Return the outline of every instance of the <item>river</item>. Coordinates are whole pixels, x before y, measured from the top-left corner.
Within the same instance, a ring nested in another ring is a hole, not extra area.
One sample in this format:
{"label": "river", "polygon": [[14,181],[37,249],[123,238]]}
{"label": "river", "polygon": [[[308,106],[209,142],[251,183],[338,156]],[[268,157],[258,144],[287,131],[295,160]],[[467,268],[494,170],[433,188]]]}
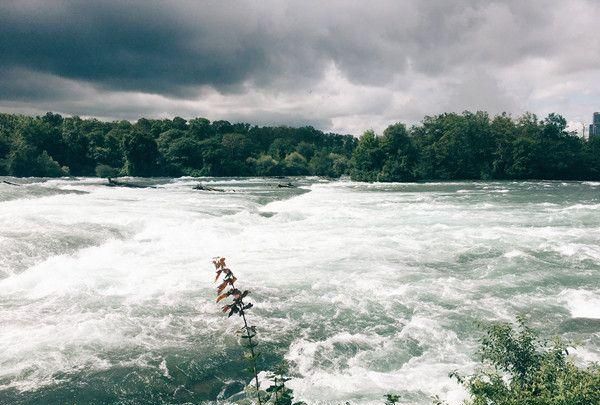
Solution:
{"label": "river", "polygon": [[216,303],[211,257],[224,256],[255,304],[249,318],[258,328],[263,366],[271,367],[285,358],[290,365],[296,397],[310,403],[382,403],[384,393],[397,392],[406,404],[429,404],[434,393],[456,405],[466,394],[447,374],[454,369],[468,374],[477,366],[477,340],[481,335],[480,322],[511,320],[522,313],[546,336],[560,335],[579,344],[572,353],[576,362],[600,361],[600,182],[454,182],[415,184],[371,184],[303,178],[291,179],[299,188],[279,188],[275,179],[201,179],[204,184],[227,192],[193,191],[194,179],[128,179],[152,188],[107,187],[102,179],[3,179],[23,185],[0,184],[0,404],[88,403],[93,404],[176,404],[223,400],[238,392],[248,379],[235,332],[241,320],[224,316]]}

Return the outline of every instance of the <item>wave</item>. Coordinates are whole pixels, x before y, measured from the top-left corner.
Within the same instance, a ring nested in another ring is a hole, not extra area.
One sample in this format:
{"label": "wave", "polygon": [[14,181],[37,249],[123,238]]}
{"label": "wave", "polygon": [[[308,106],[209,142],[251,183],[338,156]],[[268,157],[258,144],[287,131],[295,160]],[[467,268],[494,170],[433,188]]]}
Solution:
{"label": "wave", "polygon": [[0,202],[15,200],[39,198],[57,195],[72,194],[84,194],[87,192],[80,190],[74,190],[38,185],[39,184],[15,183],[21,185],[17,186],[0,182]]}

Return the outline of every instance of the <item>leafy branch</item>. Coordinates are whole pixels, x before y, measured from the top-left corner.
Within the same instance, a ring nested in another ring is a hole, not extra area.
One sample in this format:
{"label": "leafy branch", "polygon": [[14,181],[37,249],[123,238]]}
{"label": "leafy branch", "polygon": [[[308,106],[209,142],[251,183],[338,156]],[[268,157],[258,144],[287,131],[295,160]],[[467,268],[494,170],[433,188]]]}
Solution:
{"label": "leafy branch", "polygon": [[249,370],[253,375],[255,385],[258,405],[262,405],[262,401],[260,395],[260,383],[258,377],[257,359],[261,355],[256,351],[257,343],[252,339],[256,337],[256,327],[247,323],[246,311],[252,308],[253,304],[249,302],[244,302],[244,298],[248,296],[249,290],[242,291],[236,288],[235,283],[237,279],[233,273],[226,265],[225,258],[220,257],[213,260],[216,272],[215,283],[222,277],[222,281],[217,288],[217,303],[230,298],[230,302],[221,308],[224,313],[228,313],[228,318],[235,314],[242,318],[244,325],[239,332],[244,342],[243,347],[247,348],[246,357],[250,364]]}

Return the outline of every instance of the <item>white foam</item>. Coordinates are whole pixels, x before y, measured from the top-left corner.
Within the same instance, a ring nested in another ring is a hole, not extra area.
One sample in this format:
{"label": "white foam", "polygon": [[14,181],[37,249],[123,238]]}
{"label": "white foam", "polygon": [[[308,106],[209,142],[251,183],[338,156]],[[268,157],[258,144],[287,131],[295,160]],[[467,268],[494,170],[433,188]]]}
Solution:
{"label": "white foam", "polygon": [[504,257],[509,258],[526,257],[527,255],[526,253],[522,251],[517,249],[514,249],[510,251],[503,254]]}
{"label": "white foam", "polygon": [[568,289],[563,291],[559,294],[559,298],[565,303],[571,314],[575,318],[587,318],[600,319],[600,290]]}

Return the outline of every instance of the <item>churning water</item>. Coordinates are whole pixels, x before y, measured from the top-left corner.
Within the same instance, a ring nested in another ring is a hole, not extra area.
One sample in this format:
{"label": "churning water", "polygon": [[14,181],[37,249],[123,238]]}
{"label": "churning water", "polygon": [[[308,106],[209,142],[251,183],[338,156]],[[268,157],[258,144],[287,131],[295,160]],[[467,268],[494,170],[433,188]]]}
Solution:
{"label": "churning water", "polygon": [[479,321],[513,320],[516,314],[528,314],[534,327],[577,342],[576,361],[600,361],[600,183],[562,182],[469,182],[414,184],[366,184],[294,178],[300,189],[274,188],[272,179],[203,179],[206,184],[226,189],[226,193],[193,191],[194,179],[142,179],[154,188],[106,187],[99,179],[17,180],[22,186],[0,183],[0,404],[89,403],[195,403],[225,399],[238,392],[248,379],[235,333],[240,319],[226,319],[215,302],[211,257],[223,255],[240,279],[239,287],[250,289],[255,306],[251,316],[259,331],[264,364],[270,367],[284,358],[291,363],[294,378],[290,383],[297,397],[311,403],[328,402],[381,403],[383,394],[394,390],[406,404],[429,404],[434,393],[456,404],[465,394],[446,374],[455,368],[466,374],[475,367]]}

